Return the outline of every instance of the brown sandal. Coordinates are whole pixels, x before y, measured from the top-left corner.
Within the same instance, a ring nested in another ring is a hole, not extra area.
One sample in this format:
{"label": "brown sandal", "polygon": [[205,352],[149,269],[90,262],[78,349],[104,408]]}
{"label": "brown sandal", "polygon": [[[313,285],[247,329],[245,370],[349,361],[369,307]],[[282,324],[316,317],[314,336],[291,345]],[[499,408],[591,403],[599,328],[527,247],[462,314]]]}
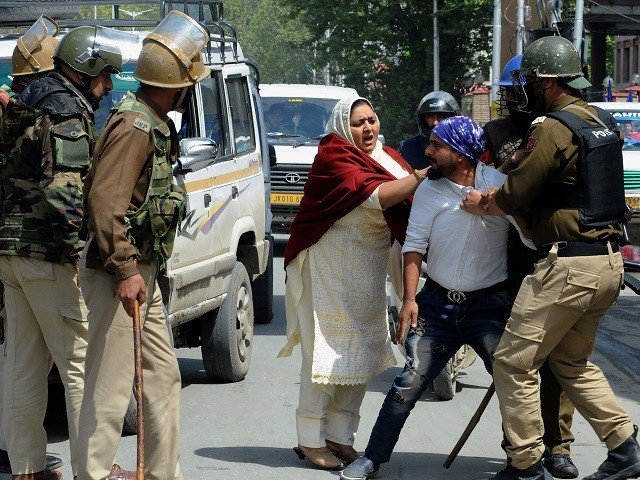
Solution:
{"label": "brown sandal", "polygon": [[359,456],[358,452],[352,447],[354,446],[340,444],[329,440],[325,440],[327,447],[331,452],[336,457],[343,461],[347,465],[353,463]]}
{"label": "brown sandal", "polygon": [[304,447],[299,445],[299,446],[293,448],[299,459],[303,460],[307,459],[317,467],[326,470],[340,470],[344,468],[345,464],[340,459],[336,458],[328,448],[312,449],[313,448]]}

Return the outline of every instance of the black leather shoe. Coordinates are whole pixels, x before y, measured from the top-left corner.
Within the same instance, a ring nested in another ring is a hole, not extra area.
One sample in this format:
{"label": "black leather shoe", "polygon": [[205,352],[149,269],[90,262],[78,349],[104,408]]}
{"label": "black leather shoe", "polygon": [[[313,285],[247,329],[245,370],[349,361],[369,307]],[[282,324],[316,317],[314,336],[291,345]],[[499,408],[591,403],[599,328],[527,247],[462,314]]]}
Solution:
{"label": "black leather shoe", "polygon": [[549,454],[549,456],[543,459],[543,465],[554,478],[565,479],[570,479],[577,478],[579,474],[578,470],[571,459],[570,455],[558,454]]}
{"label": "black leather shoe", "polygon": [[544,467],[541,459],[538,462],[524,470],[515,468],[509,463],[506,468],[497,473],[496,475],[486,480],[553,480],[553,478],[550,474]]}
{"label": "black leather shoe", "polygon": [[[0,473],[11,473],[11,466],[7,452],[3,450],[0,450]],[[61,459],[57,457],[50,455],[46,455],[46,468],[52,470],[59,469],[63,463]]]}
{"label": "black leather shoe", "polygon": [[367,480],[373,477],[378,472],[380,464],[364,456],[362,456],[356,460],[341,472],[340,479],[343,480]]}
{"label": "black leather shoe", "polygon": [[584,478],[584,480],[623,480],[636,478],[640,477],[640,447],[636,439],[638,431],[638,427],[634,426],[635,430],[634,434],[622,444],[616,448],[608,452],[607,459],[603,462],[595,473],[589,476]]}

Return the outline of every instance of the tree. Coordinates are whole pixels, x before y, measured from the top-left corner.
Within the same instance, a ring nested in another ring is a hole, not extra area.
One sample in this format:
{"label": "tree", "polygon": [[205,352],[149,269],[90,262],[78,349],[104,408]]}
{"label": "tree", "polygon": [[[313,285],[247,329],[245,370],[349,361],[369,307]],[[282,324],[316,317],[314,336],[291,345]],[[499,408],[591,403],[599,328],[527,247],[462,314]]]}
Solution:
{"label": "tree", "polygon": [[[415,112],[420,98],[432,90],[433,81],[432,40],[432,3],[427,1],[369,0],[354,0],[328,6],[324,0],[280,0],[281,3],[293,6],[302,22],[310,27],[311,37],[306,43],[310,51],[316,50],[315,67],[320,68],[328,64],[334,80],[357,89],[359,93],[372,101],[381,119],[382,129],[390,144],[395,144],[417,131]],[[441,0],[439,15],[441,60],[441,89],[454,92],[459,90],[466,78],[480,72],[488,73],[490,45],[490,31],[483,27],[490,23],[492,14],[491,0]]]}

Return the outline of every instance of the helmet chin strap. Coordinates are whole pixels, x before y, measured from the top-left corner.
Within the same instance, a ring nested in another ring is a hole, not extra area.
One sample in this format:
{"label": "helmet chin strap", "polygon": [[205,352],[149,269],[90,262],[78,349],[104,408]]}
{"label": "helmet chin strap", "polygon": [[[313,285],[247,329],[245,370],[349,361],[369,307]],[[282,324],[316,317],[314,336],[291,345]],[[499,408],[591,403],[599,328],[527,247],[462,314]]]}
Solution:
{"label": "helmet chin strap", "polygon": [[183,114],[185,110],[184,104],[188,94],[190,92],[191,86],[187,87],[183,87],[176,96],[176,100],[172,109],[173,110]]}

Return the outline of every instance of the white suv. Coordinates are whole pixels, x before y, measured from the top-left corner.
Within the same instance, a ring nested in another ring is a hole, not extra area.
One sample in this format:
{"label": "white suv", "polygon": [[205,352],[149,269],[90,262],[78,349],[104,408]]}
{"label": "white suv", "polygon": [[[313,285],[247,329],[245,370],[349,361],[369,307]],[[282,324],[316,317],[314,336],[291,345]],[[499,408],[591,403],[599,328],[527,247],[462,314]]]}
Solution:
{"label": "white suv", "polygon": [[273,215],[273,229],[275,233],[288,233],[290,225],[298,210],[309,171],[316,155],[320,139],[325,133],[325,126],[335,105],[339,100],[357,94],[356,89],[340,87],[317,85],[287,84],[264,84],[259,86],[264,108],[268,140],[275,148],[277,163],[272,165],[271,174],[272,193],[270,197]]}
{"label": "white suv", "polygon": [[[180,159],[174,170],[175,181],[187,190],[187,214],[179,229],[173,253],[160,280],[167,314],[176,347],[201,347],[205,370],[210,379],[216,381],[240,381],[247,375],[251,359],[254,323],[268,323],[272,320],[273,274],[269,176],[270,158],[257,84],[257,68],[245,59],[233,28],[222,22],[222,3],[218,0],[189,0],[185,2],[172,2],[174,8],[183,7],[212,31],[210,45],[205,50],[205,61],[212,67],[212,75],[196,86],[190,106],[184,114],[172,113],[180,138]],[[131,74],[136,65],[127,64],[123,73],[115,76],[114,87],[95,114],[98,128],[103,125],[110,109],[130,90],[136,91],[137,83]],[[0,83],[10,84],[11,55],[21,30],[17,29],[15,34],[0,37]],[[58,2],[76,6],[92,3],[75,0]],[[82,25],[85,19],[63,23],[70,27]],[[139,32],[139,50],[146,32]],[[33,20],[26,17],[22,26],[29,26]],[[152,27],[148,23],[139,25],[149,31]],[[117,20],[109,20],[110,25],[118,27]],[[51,2],[39,1],[41,6]]]}

